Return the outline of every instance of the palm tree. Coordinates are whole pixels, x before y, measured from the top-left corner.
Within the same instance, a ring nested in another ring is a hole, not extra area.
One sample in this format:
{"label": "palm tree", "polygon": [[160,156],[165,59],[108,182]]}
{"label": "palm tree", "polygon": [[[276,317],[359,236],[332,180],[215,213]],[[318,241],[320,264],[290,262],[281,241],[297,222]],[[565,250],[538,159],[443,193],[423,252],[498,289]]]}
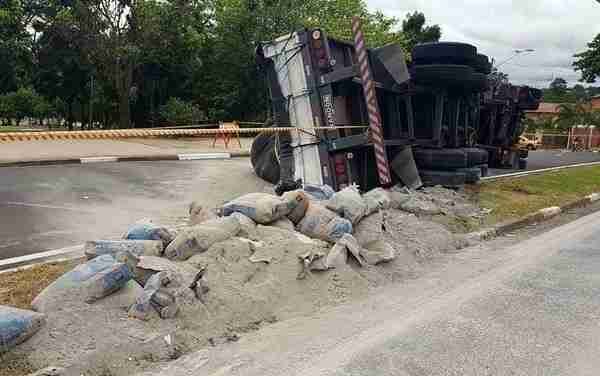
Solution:
{"label": "palm tree", "polygon": [[559,114],[556,123],[557,127],[563,129],[567,129],[573,126],[580,125],[591,125],[600,124],[597,112],[591,111],[589,104],[580,100],[579,102],[572,104],[561,104],[559,107]]}

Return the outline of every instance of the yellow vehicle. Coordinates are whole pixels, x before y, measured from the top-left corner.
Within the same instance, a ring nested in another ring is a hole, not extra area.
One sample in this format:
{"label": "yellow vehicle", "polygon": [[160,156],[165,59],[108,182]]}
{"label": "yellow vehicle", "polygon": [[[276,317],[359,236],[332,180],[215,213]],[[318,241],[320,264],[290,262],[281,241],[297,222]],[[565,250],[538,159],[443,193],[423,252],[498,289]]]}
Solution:
{"label": "yellow vehicle", "polygon": [[540,145],[541,147],[541,141],[536,139],[530,139],[524,136],[520,136],[519,139],[519,147],[525,148],[529,150],[537,150]]}

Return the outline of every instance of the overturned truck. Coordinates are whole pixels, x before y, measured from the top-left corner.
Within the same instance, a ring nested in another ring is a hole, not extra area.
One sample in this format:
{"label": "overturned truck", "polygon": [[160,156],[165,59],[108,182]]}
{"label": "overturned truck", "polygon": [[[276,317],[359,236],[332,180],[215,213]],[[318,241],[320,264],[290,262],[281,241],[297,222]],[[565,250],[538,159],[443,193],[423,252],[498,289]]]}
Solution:
{"label": "overturned truck", "polygon": [[[381,121],[384,148],[391,166],[393,184],[400,182],[414,188],[423,185],[459,186],[468,183],[474,183],[487,174],[488,168],[525,168],[527,152],[515,146],[524,130],[521,122],[524,110],[536,109],[542,96],[540,90],[503,83],[491,84],[489,76],[493,68],[488,57],[477,53],[477,48],[469,44],[444,42],[417,45],[411,52],[412,59],[409,64],[398,44],[368,50],[368,60],[374,83]],[[262,45],[257,50],[257,63],[265,73],[271,101],[271,126],[292,128],[290,132],[263,133],[256,138],[252,146],[251,159],[256,175],[276,185],[279,192],[293,189],[300,183],[327,184],[338,190],[354,183],[367,190],[379,185],[373,141],[368,128],[369,117],[354,44],[330,38],[321,29],[304,29]]]}

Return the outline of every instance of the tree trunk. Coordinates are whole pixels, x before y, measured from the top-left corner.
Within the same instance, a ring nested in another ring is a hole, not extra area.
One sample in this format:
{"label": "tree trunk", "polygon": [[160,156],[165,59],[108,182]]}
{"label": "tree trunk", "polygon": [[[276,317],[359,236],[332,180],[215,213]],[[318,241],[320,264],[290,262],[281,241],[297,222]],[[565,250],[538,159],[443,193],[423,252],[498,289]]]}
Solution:
{"label": "tree trunk", "polygon": [[73,104],[73,99],[69,99],[67,102],[67,121],[68,129],[69,131],[73,131],[73,108],[72,110]]}
{"label": "tree trunk", "polygon": [[119,124],[121,128],[128,128],[131,126],[130,117],[130,108],[129,97],[128,92],[120,92],[119,95]]}

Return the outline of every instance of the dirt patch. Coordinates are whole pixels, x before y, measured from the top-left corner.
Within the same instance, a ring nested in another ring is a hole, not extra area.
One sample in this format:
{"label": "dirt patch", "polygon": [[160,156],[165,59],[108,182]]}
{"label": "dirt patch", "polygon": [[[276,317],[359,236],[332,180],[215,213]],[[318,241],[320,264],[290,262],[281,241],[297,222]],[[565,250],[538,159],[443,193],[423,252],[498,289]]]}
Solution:
{"label": "dirt patch", "polygon": [[31,309],[31,302],[42,290],[59,277],[77,265],[78,261],[66,261],[64,262],[56,262],[37,265],[29,268],[25,268],[12,272],[8,272],[0,274],[0,305],[6,305],[24,309]]}

